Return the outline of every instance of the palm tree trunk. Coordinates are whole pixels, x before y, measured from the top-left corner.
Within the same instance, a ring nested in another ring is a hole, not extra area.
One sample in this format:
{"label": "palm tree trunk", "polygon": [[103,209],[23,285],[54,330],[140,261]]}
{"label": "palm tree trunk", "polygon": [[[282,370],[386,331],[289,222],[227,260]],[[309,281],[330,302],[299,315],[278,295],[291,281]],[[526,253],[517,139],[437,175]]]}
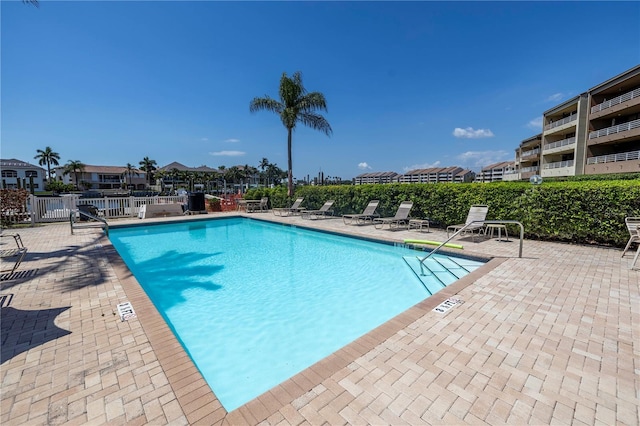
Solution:
{"label": "palm tree trunk", "polygon": [[293,191],[292,168],[292,128],[288,128],[288,196],[291,197],[293,196]]}

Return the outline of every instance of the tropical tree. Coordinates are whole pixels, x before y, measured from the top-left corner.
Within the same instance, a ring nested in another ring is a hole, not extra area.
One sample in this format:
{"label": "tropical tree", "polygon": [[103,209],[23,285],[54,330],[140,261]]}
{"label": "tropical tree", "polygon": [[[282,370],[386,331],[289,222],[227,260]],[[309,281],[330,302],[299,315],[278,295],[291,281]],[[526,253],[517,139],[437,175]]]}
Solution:
{"label": "tropical tree", "polygon": [[262,173],[261,173],[265,178],[265,186],[267,183],[266,178],[265,171],[269,165],[270,164],[267,158],[262,158],[258,166],[260,169]]}
{"label": "tropical tree", "polygon": [[44,150],[37,149],[37,155],[33,158],[38,160],[39,165],[42,166],[46,164],[47,168],[47,180],[51,179],[51,165],[59,166],[60,155],[56,152],[54,152],[51,148],[47,146]]}
{"label": "tropical tree", "polygon": [[139,162],[140,168],[140,170],[142,170],[146,172],[149,186],[151,186],[153,177],[153,173],[157,168],[156,169],[157,164],[155,160],[152,160],[148,158],[150,157],[145,157]]}
{"label": "tropical tree", "polygon": [[332,128],[326,119],[314,111],[318,110],[327,111],[325,96],[319,92],[307,92],[303,85],[301,73],[297,71],[290,79],[285,72],[281,78],[279,92],[279,101],[266,96],[262,98],[254,98],[250,103],[250,109],[251,113],[261,110],[267,110],[278,114],[288,133],[288,195],[293,197],[292,147],[292,134],[298,122],[315,130],[319,130],[328,136],[332,135]]}
{"label": "tropical tree", "polygon": [[128,189],[131,185],[131,181],[132,177],[135,173],[136,177],[138,174],[137,169],[136,171],[135,166],[130,163],[127,163],[126,167],[125,165],[126,170],[126,174],[128,179],[127,181]]}
{"label": "tropical tree", "polygon": [[64,166],[63,175],[72,174],[73,173],[76,187],[78,187],[78,174],[85,170],[85,164],[77,160],[69,160]]}

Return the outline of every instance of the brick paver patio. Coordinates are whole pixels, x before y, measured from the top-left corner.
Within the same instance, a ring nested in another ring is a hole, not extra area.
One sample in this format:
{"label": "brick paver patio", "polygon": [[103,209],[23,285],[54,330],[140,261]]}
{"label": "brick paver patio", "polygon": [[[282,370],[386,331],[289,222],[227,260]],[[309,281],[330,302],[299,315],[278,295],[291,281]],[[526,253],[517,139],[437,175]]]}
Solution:
{"label": "brick paver patio", "polygon": [[[518,241],[511,236],[511,242],[458,240],[466,251],[495,258],[489,264],[237,410],[227,413],[105,237],[96,229],[81,229],[70,235],[69,223],[18,229],[29,252],[15,277],[1,282],[2,338],[0,423],[5,425],[60,424],[266,424],[339,424],[509,424],[635,425],[640,424],[640,271],[628,269],[633,253],[622,258],[620,249],[525,241],[523,258],[518,258]],[[432,232],[375,230],[372,226],[345,226],[340,219],[312,220],[258,213],[249,216],[396,241],[413,238],[443,241],[445,233],[435,228]],[[138,317],[121,322],[115,305],[130,300]],[[454,295],[465,302],[442,314],[432,310],[439,302]],[[112,221],[115,225],[141,221]]]}

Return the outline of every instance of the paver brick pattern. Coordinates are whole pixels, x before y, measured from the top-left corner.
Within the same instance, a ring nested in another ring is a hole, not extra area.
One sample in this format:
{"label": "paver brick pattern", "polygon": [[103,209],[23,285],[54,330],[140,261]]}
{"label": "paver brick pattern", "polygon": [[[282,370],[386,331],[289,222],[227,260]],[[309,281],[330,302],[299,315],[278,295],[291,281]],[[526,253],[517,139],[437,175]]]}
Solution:
{"label": "paver brick pattern", "polygon": [[[640,271],[628,269],[632,254],[621,258],[619,249],[525,240],[523,258],[517,258],[517,239],[510,242],[460,240],[467,252],[501,259],[491,267],[443,293],[441,299],[453,295],[465,301],[443,314],[432,311],[434,304],[427,300],[331,356],[231,413],[226,412],[105,238],[95,229],[81,229],[70,235],[68,224],[55,224],[18,230],[29,251],[20,269],[30,271],[1,282],[1,295],[12,295],[10,306],[2,308],[2,345],[0,423],[8,425],[31,424],[259,424],[263,425],[334,424],[640,424]],[[270,220],[395,241],[412,238],[444,239],[445,233],[434,228],[431,232],[374,230],[372,226],[345,226],[340,219],[309,221],[298,217],[276,218],[262,214]],[[131,301],[139,317],[122,322],[117,314],[116,304]]]}

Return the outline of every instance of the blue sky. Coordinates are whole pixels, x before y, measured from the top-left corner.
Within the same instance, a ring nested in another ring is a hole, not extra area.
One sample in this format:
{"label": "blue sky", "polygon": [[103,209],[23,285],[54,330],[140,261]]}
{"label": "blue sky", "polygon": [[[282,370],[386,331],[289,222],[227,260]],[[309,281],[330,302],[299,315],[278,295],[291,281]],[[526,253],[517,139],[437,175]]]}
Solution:
{"label": "blue sky", "polygon": [[286,170],[286,130],[276,115],[266,111],[250,114],[249,103],[255,96],[277,97],[281,74],[301,71],[306,89],[325,94],[329,111],[324,114],[334,130],[331,137],[300,126],[293,135],[293,169],[295,178],[318,175],[351,178],[363,172],[392,171],[402,173],[415,168],[459,166],[477,170],[494,162],[512,160],[519,142],[540,132],[540,116],[546,110],[640,63],[640,2],[188,2],[40,1],[39,9],[14,1],[1,1],[1,157],[34,162],[35,151],[50,146],[61,155],[61,164],[73,159],[96,165],[137,164],[146,155],[162,166],[176,160],[188,166],[257,165],[263,157]]}

